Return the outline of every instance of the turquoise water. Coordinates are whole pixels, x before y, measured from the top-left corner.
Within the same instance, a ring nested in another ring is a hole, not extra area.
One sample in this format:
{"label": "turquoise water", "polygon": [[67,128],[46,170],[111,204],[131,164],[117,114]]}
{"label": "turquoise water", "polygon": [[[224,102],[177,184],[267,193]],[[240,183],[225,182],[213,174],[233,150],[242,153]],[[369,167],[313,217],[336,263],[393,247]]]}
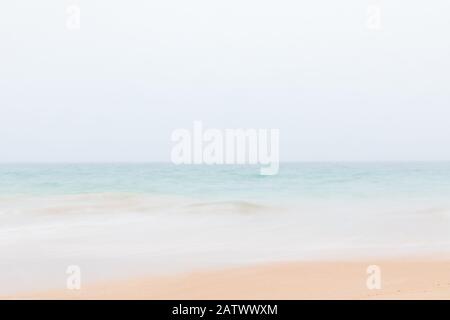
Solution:
{"label": "turquoise water", "polygon": [[302,199],[331,198],[354,199],[429,197],[450,198],[450,162],[440,163],[286,163],[281,165],[279,174],[275,176],[262,176],[258,174],[258,167],[246,166],[216,166],[194,165],[178,166],[171,164],[7,164],[0,165],[0,195],[28,194],[35,195],[51,195],[111,192],[156,194],[188,196],[197,198],[254,199],[264,200],[289,198]]}
{"label": "turquoise water", "polygon": [[42,164],[0,165],[0,294],[65,286],[67,265],[80,265],[87,280],[94,282],[111,277],[183,272],[200,268],[232,266],[272,262],[359,257],[370,259],[381,256],[442,255],[450,253],[450,163],[283,163],[277,176],[259,176],[259,167],[237,166],[177,166],[170,164]]}

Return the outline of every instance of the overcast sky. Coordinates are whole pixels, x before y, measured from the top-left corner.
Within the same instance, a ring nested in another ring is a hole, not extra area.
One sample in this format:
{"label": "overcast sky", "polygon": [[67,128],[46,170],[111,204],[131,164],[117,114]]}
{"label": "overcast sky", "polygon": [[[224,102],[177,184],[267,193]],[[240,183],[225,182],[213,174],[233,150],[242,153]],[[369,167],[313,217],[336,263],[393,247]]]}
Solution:
{"label": "overcast sky", "polygon": [[[283,161],[308,160],[450,160],[450,2],[446,0],[423,1],[411,0],[370,1],[366,0],[318,0],[314,1],[284,0],[198,0],[130,1],[108,0],[13,0],[0,3],[0,162],[31,161],[170,161],[171,131],[178,128],[191,128],[194,120],[202,120],[205,127],[224,128],[279,128],[281,136],[280,154]],[[80,31],[66,28],[66,7],[71,4],[79,4],[81,11]],[[381,7],[381,29],[368,28],[368,12],[373,13],[372,4]]]}

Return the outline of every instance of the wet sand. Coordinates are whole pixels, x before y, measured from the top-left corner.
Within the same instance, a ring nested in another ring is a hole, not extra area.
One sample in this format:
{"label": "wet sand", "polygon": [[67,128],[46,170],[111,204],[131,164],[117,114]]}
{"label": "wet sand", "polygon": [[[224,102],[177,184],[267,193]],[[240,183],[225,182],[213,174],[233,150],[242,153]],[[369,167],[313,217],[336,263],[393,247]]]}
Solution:
{"label": "wet sand", "polygon": [[[152,276],[105,282],[83,286],[80,290],[57,289],[45,292],[6,297],[16,299],[431,299],[450,299],[450,260],[434,259],[427,258],[410,260],[337,261],[329,262],[291,262],[260,265],[218,270],[199,271],[186,274],[158,277]],[[380,289],[373,288],[377,283],[377,267],[380,272]],[[375,266],[368,274],[368,266]],[[372,290],[367,286],[368,280]]]}

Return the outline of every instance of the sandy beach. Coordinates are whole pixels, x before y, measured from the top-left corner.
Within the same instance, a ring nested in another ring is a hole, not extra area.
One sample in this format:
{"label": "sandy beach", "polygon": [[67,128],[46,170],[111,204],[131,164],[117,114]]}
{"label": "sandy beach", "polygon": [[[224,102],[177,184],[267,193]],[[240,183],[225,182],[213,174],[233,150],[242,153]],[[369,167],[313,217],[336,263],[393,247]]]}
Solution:
{"label": "sandy beach", "polygon": [[[266,179],[254,174],[253,169],[186,167],[174,172],[172,164],[72,165],[20,165],[0,166],[0,190],[8,190],[10,185],[17,185],[13,191],[0,196],[0,298],[43,299],[394,299],[450,299],[450,196],[450,163],[363,164],[322,164],[294,163],[285,165],[276,179]],[[380,289],[366,287],[368,279],[375,279],[376,274],[366,272],[370,265],[380,269]],[[81,282],[81,290],[67,290],[67,282],[75,277]]]}
{"label": "sandy beach", "polygon": [[[5,298],[22,299],[213,299],[378,299],[450,299],[450,259],[417,259],[411,260],[392,260],[333,262],[292,262],[269,264],[210,271],[200,271],[187,274],[159,277],[144,277],[82,286],[81,290],[55,290]],[[381,272],[381,289],[368,289],[366,282],[369,276],[366,269],[371,265],[377,265]]]}
{"label": "sandy beach", "polygon": [[[0,300],[437,300],[450,300],[450,44],[448,40],[450,1],[259,1],[84,1],[80,0],[44,1],[3,1],[0,18],[0,98]],[[167,308],[162,317],[149,312],[145,316],[167,319]],[[179,310],[171,315],[194,317]],[[305,313],[295,305],[299,317]]]}

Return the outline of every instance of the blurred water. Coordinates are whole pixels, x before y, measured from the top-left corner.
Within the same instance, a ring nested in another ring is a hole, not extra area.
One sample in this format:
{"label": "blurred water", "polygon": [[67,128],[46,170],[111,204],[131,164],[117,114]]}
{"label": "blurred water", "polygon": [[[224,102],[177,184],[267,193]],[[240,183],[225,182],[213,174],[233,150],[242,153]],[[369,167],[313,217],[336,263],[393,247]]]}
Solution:
{"label": "blurred water", "polygon": [[0,165],[0,294],[65,286],[67,265],[81,265],[85,281],[96,281],[111,277],[186,271],[198,268],[219,267],[274,261],[412,255],[440,255],[450,253],[450,163],[292,163],[281,165],[279,176],[259,176],[257,167],[225,166],[177,166],[169,164],[114,164]]}
{"label": "blurred water", "polygon": [[258,167],[248,166],[224,166],[153,164],[68,164],[0,165],[0,195],[23,194],[46,195],[110,192],[159,194],[214,198],[241,199],[249,199],[322,198],[360,199],[371,198],[450,197],[450,162],[438,162],[434,163],[282,163],[279,174],[274,176],[259,176]]}

